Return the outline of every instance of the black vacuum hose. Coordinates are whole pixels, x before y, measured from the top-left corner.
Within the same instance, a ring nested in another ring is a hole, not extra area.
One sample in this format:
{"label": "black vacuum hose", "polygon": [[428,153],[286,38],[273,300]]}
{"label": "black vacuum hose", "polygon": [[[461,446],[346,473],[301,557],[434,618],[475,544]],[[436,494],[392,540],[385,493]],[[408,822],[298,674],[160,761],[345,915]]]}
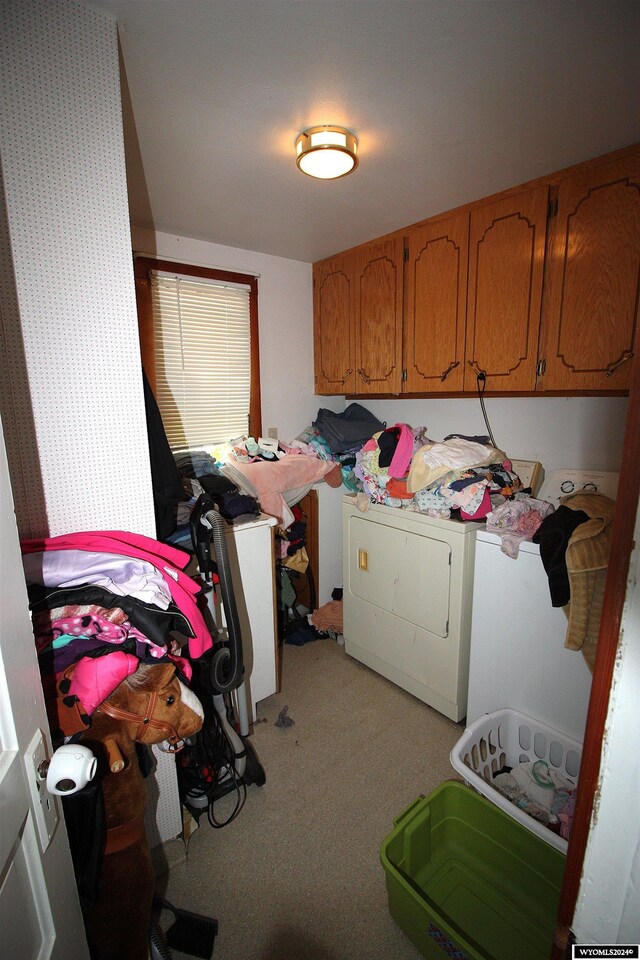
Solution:
{"label": "black vacuum hose", "polygon": [[213,544],[220,582],[222,599],[227,625],[229,641],[213,653],[210,673],[212,685],[219,693],[226,693],[238,687],[242,681],[244,670],[241,632],[235,599],[226,535],[227,523],[216,509],[209,509],[204,515],[204,519],[211,529],[211,543]]}

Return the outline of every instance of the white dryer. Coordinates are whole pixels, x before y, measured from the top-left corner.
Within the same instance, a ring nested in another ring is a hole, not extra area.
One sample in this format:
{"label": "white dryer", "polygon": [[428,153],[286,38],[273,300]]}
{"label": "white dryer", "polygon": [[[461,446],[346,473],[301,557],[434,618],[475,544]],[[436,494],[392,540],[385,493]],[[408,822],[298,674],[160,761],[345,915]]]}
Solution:
{"label": "white dryer", "polygon": [[344,635],[346,652],[455,721],[463,719],[467,710],[467,684],[471,612],[471,587],[476,530],[482,528],[479,523],[432,518],[420,513],[374,504],[365,514],[358,510],[353,495],[343,497],[344,600]]}

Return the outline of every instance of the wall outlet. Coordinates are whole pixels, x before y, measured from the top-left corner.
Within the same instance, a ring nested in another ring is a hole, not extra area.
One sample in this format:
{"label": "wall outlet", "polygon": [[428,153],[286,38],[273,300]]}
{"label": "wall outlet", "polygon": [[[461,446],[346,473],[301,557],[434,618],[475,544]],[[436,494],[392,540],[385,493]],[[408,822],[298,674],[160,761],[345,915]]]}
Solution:
{"label": "wall outlet", "polygon": [[43,853],[47,850],[59,819],[59,813],[57,797],[47,792],[45,781],[39,771],[40,766],[49,759],[47,746],[41,731],[37,730],[24,755],[33,811],[37,827],[41,849]]}
{"label": "wall outlet", "polygon": [[269,427],[267,432],[267,436],[272,439],[278,439],[278,428],[276,427]]}

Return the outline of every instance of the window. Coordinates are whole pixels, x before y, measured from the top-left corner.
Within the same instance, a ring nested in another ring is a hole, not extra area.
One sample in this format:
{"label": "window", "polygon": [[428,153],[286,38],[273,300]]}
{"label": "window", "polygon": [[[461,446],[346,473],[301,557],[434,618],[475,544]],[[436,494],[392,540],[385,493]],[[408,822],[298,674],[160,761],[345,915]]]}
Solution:
{"label": "window", "polygon": [[143,365],[157,401],[170,447],[174,452],[185,449],[208,448],[242,435],[258,436],[261,432],[260,409],[257,310],[257,281],[255,277],[140,257],[134,261]]}

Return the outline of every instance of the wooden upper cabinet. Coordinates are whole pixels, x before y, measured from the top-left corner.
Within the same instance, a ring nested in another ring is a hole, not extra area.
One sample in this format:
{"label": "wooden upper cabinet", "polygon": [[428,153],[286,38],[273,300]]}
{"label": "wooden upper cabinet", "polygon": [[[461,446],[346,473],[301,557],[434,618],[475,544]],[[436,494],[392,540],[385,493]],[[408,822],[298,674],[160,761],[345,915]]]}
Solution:
{"label": "wooden upper cabinet", "polygon": [[628,391],[640,301],[640,145],[547,176],[527,185],[425,221],[314,265],[314,335],[316,392],[320,394],[369,395],[475,395],[483,373],[485,390],[492,394],[579,393],[621,393]]}
{"label": "wooden upper cabinet", "polygon": [[403,303],[403,243],[401,237],[387,241],[382,241],[354,251],[356,264],[355,329],[355,385],[353,393],[360,395],[383,393],[400,394],[402,380],[402,325]]}
{"label": "wooden upper cabinet", "polygon": [[406,237],[404,354],[406,375],[403,387],[405,392],[428,393],[447,391],[455,392],[463,390],[469,226],[468,211],[412,229]]}
{"label": "wooden upper cabinet", "polygon": [[553,221],[547,268],[548,286],[545,312],[543,357],[547,367],[541,381],[542,389],[564,391],[595,390],[612,391],[629,389],[640,289],[640,153],[621,160],[589,166],[559,183],[557,201],[557,214]]}
{"label": "wooden upper cabinet", "polygon": [[486,375],[485,390],[502,392],[533,391],[535,387],[543,281],[548,201],[548,186],[544,185],[471,210],[470,227],[466,362],[464,372],[464,391],[475,391],[479,372]]}
{"label": "wooden upper cabinet", "polygon": [[341,394],[352,393],[356,385],[355,370],[354,322],[355,314],[355,257],[349,253],[316,264],[313,268],[314,302],[314,348],[315,392],[319,394]]}

